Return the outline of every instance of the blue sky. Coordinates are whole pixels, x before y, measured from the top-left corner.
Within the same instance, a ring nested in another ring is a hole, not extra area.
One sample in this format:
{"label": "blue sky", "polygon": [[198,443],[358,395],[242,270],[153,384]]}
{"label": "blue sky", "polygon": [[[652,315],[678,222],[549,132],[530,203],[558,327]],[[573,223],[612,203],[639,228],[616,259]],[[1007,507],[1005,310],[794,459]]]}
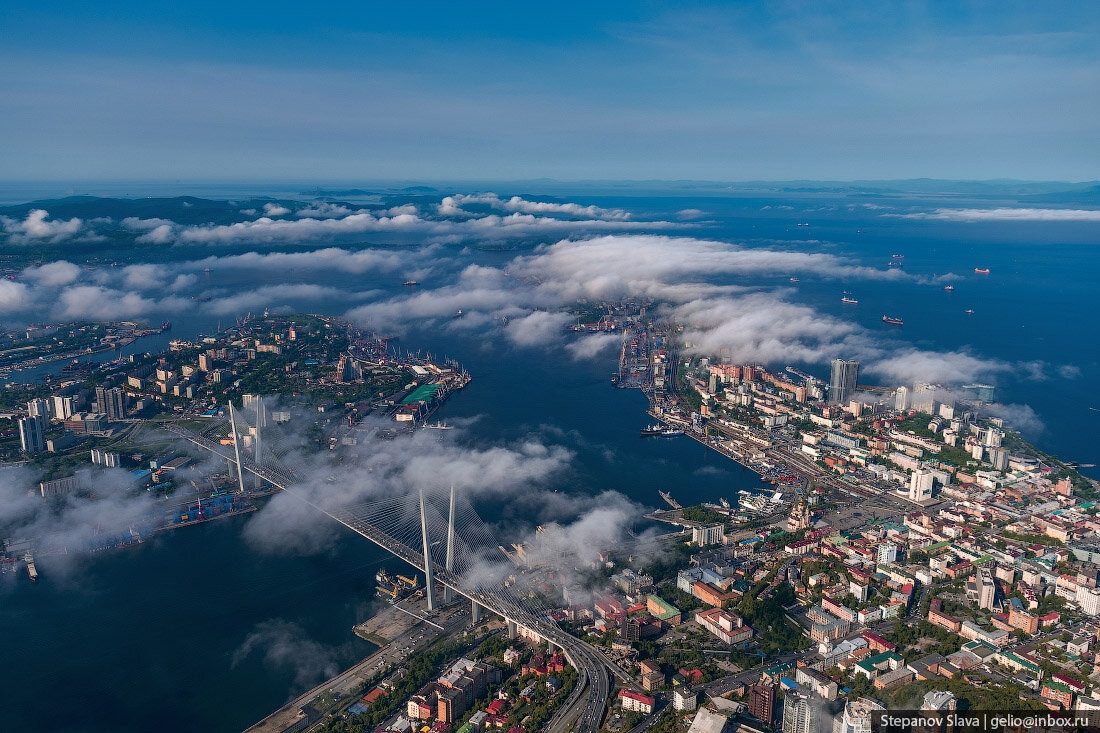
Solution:
{"label": "blue sky", "polygon": [[1091,2],[685,3],[595,2],[538,7],[528,3],[354,3],[146,2],[36,3],[7,0],[0,13],[0,179],[310,180],[447,179],[831,179],[925,177],[1089,180],[1100,178],[1100,5]]}

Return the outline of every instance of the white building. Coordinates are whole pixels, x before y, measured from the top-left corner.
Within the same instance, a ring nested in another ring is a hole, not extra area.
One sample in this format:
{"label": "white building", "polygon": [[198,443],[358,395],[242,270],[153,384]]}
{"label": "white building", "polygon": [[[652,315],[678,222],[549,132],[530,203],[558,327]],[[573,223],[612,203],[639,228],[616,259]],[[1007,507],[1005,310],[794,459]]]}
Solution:
{"label": "white building", "polygon": [[896,561],[898,552],[898,546],[891,543],[884,543],[878,547],[877,558],[877,562],[880,564],[888,564]]}
{"label": "white building", "polygon": [[724,533],[725,527],[721,523],[703,527],[694,527],[692,530],[692,543],[699,546],[718,544],[724,543]]}
{"label": "white building", "polygon": [[908,496],[910,501],[918,502],[932,498],[935,477],[931,471],[923,469],[914,470],[910,477]]}
{"label": "white building", "polygon": [[843,711],[834,718],[833,727],[833,733],[870,733],[872,729],[872,714],[876,711],[885,709],[881,704],[870,698],[862,697],[856,700],[849,700],[846,704]]}

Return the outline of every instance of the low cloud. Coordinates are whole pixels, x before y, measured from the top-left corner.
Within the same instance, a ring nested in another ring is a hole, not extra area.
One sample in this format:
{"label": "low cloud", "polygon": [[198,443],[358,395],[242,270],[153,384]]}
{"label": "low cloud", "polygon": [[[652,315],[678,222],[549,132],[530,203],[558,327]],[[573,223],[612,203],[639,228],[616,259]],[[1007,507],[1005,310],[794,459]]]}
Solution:
{"label": "low cloud", "polygon": [[292,670],[294,674],[294,689],[306,689],[339,673],[339,658],[335,650],[312,640],[299,625],[280,619],[273,619],[258,624],[232,656],[232,666],[236,667],[251,655],[259,655],[265,665],[278,670]]}
{"label": "low cloud", "polygon": [[291,213],[291,210],[277,203],[265,203],[263,206],[263,211],[267,217],[274,217],[283,216]]}
{"label": "low cloud", "polygon": [[887,216],[905,218],[969,222],[990,221],[1025,221],[1074,222],[1078,221],[1091,222],[1100,222],[1100,210],[1047,209],[1033,208],[958,209],[939,208],[931,212],[920,212],[905,214],[883,214]]}
{"label": "low cloud", "polygon": [[67,220],[48,220],[48,211],[41,209],[30,210],[24,220],[17,220],[4,216],[0,216],[0,224],[5,232],[10,233],[9,242],[19,244],[34,242],[42,242],[57,243],[73,238],[82,231],[82,219],[74,218]]}
{"label": "low cloud", "polygon": [[63,260],[59,260],[34,267],[29,267],[23,270],[22,276],[40,286],[51,287],[66,285],[78,279],[81,273],[80,267],[70,262]]}

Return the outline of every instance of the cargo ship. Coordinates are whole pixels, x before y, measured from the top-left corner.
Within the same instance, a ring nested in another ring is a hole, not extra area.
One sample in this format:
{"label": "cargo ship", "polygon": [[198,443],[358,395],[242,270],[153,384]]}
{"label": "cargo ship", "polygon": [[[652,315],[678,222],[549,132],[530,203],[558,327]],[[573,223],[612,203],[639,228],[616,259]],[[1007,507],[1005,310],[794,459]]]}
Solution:
{"label": "cargo ship", "polygon": [[894,325],[903,325],[903,320],[900,318],[891,316],[883,315],[882,320],[884,323]]}
{"label": "cargo ship", "polygon": [[976,268],[978,267],[974,268],[974,272],[980,274],[989,274],[991,269],[987,268]]}
{"label": "cargo ship", "polygon": [[661,425],[651,425],[641,430],[641,437],[670,436],[675,436],[684,435],[683,430],[678,429]]}
{"label": "cargo ship", "polygon": [[858,304],[858,299],[853,298],[849,296],[842,297],[842,302],[848,304]]}
{"label": "cargo ship", "polygon": [[418,281],[413,280],[409,280],[404,282],[403,285],[407,287],[415,287],[419,285]]}
{"label": "cargo ship", "polygon": [[945,291],[952,291],[955,289],[953,285],[945,285],[944,288]]}

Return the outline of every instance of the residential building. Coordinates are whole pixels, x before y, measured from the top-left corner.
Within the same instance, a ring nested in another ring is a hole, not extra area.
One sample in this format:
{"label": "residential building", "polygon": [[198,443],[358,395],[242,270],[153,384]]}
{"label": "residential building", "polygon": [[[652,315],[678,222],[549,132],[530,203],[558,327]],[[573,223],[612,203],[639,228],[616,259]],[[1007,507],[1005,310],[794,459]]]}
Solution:
{"label": "residential building", "polygon": [[798,689],[792,689],[785,694],[782,716],[782,733],[817,733],[821,723],[820,719],[825,709],[820,700],[812,693],[806,690]]}
{"label": "residential building", "polygon": [[831,363],[828,399],[829,404],[838,405],[847,405],[850,397],[856,391],[860,366],[858,361],[834,359]]}
{"label": "residential building", "polygon": [[748,711],[751,716],[760,720],[769,726],[773,725],[776,717],[776,685],[762,679],[750,688],[748,700]]}
{"label": "residential building", "polygon": [[620,704],[623,710],[639,712],[647,715],[651,713],[655,702],[654,698],[624,689],[621,689],[618,696]]}
{"label": "residential building", "polygon": [[705,629],[725,643],[729,644],[740,643],[751,639],[753,635],[753,629],[745,624],[740,617],[719,608],[712,608],[704,611],[700,611],[695,614],[695,621]]}
{"label": "residential building", "polygon": [[724,524],[713,524],[706,527],[692,527],[691,532],[691,543],[700,547],[704,547],[707,545],[720,545],[726,540],[726,528]]}
{"label": "residential building", "polygon": [[40,415],[34,415],[22,418],[18,422],[18,427],[21,449],[24,453],[31,454],[40,452],[45,449],[45,438],[46,418]]}

